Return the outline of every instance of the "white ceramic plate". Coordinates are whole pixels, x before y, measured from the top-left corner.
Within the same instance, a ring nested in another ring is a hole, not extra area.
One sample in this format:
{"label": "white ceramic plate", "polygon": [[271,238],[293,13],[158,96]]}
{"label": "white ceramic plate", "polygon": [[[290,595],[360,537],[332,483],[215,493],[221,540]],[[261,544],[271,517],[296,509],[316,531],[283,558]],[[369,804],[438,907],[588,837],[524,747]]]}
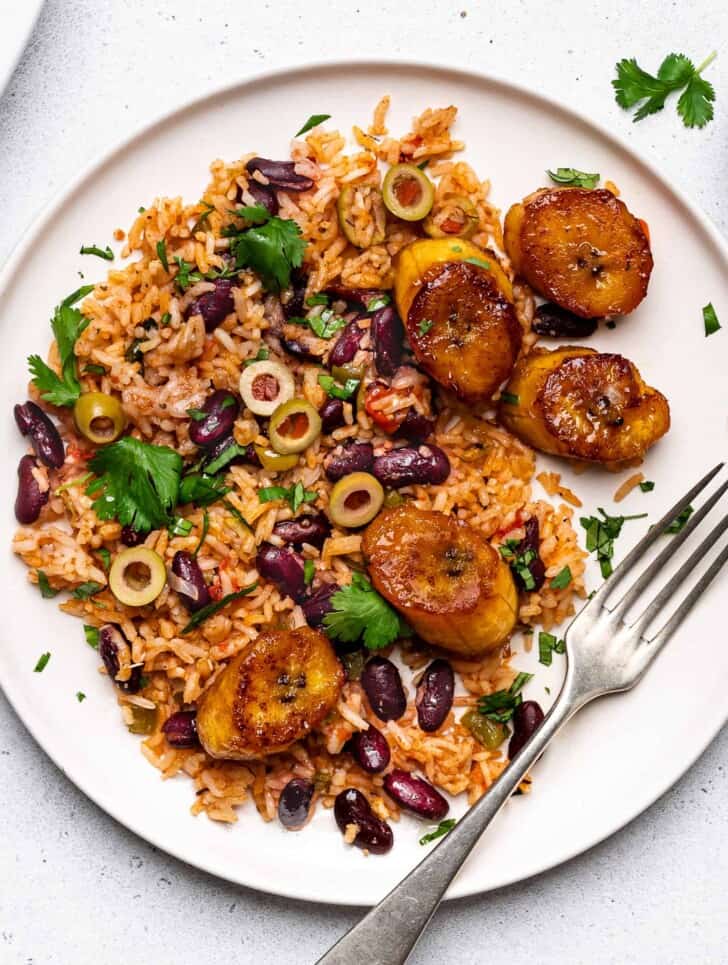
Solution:
{"label": "white ceramic plate", "polygon": [[0,33],[0,93],[1,95],[23,52],[42,7],[44,0],[26,0],[21,4],[9,5],[3,12],[3,21]]}
{"label": "white ceramic plate", "polygon": [[[459,105],[458,134],[467,141],[467,158],[492,181],[494,201],[504,206],[543,183],[545,169],[567,164],[611,178],[651,228],[656,266],[646,302],[614,331],[601,330],[589,344],[625,353],[671,399],[673,430],[648,457],[644,473],[657,483],[653,494],[633,493],[619,508],[626,513],[648,511],[653,520],[726,452],[726,333],[705,340],[700,307],[712,300],[724,322],[728,321],[727,246],[703,217],[646,163],[603,131],[534,94],[486,77],[427,66],[366,63],[322,66],[271,75],[222,91],[155,124],[91,169],[37,223],[7,266],[1,281],[2,366],[2,450],[10,454],[0,481],[4,507],[1,538],[8,567],[4,597],[0,675],[5,691],[32,734],[69,778],[111,815],[160,848],[213,873],[251,887],[311,900],[356,904],[374,903],[422,857],[420,824],[406,817],[395,828],[395,847],[389,856],[367,858],[343,844],[330,813],[321,812],[303,834],[286,833],[275,823],[264,825],[249,806],[230,828],[188,815],[193,789],[186,778],[162,783],[123,726],[107,679],[97,673],[95,656],[84,643],[80,622],[64,616],[27,583],[24,567],[9,555],[16,466],[24,447],[10,416],[12,403],[25,397],[27,354],[47,349],[52,306],[79,284],[78,269],[89,279],[101,278],[105,263],[76,255],[80,243],[108,243],[116,226],[128,227],[138,207],[160,194],[200,197],[211,158],[234,158],[252,149],[270,157],[286,156],[290,136],[312,112],[326,111],[343,132],[366,120],[382,92],[392,94],[391,130],[404,133],[413,115],[429,105]],[[534,794],[512,800],[478,847],[449,893],[453,897],[484,891],[538,873],[590,847],[625,824],[655,800],[691,765],[725,721],[728,660],[719,604],[728,584],[724,578],[699,606],[637,691],[590,706],[569,725],[535,769]],[[541,460],[541,466],[557,468],[581,494],[587,510],[609,506],[619,479],[599,472],[573,478],[564,464]],[[538,666],[535,653],[517,658],[516,666],[537,671],[527,695],[547,705],[546,685],[556,694],[564,662],[559,656],[549,670]],[[626,524],[618,549],[622,553],[643,532],[646,521]],[[49,649],[53,657],[42,675],[32,672],[38,656]],[[74,698],[79,688],[89,696],[81,705]]]}

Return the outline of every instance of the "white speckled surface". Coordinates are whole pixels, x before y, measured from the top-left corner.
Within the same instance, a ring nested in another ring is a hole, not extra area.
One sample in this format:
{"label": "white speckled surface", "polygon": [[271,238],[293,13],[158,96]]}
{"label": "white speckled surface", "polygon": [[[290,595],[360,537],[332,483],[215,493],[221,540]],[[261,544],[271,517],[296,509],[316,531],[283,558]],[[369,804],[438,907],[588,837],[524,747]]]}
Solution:
{"label": "white speckled surface", "polygon": [[[0,236],[0,262],[41,206],[89,161],[150,118],[215,86],[248,76],[257,70],[313,60],[323,52],[429,57],[499,73],[541,88],[626,135],[648,153],[694,197],[724,232],[728,233],[728,196],[725,191],[728,132],[728,8],[717,0],[594,4],[564,0],[560,4],[418,0],[417,5],[379,0],[331,3],[262,2],[252,17],[241,2],[180,0],[162,5],[141,0],[48,0],[24,57],[0,103],[0,178],[3,214]],[[81,795],[45,757],[0,696],[0,783],[6,820],[0,842],[0,962],[9,965],[106,965],[224,961],[308,965],[354,920],[356,912],[289,902],[218,882],[159,853],[116,824]],[[450,904],[441,911],[411,960],[416,965],[551,963],[607,964],[724,963],[728,938],[725,895],[728,884],[728,732],[724,731],[689,774],[648,812],[610,840],[555,871],[491,895]],[[609,82],[617,59],[634,54],[650,70],[673,48],[701,60],[715,46],[721,51],[709,75],[718,92],[718,118],[701,133],[684,130],[671,108],[635,127],[614,103]]]}

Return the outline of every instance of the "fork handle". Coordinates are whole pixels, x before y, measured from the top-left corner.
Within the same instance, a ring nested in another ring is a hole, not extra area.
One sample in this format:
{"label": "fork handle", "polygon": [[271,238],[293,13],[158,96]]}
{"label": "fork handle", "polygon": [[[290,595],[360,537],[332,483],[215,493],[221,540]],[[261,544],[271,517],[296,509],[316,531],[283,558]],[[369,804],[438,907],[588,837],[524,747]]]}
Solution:
{"label": "fork handle", "polygon": [[377,905],[318,961],[317,965],[403,965],[435,912],[451,882],[478,840],[558,731],[584,702],[568,694],[570,688],[565,687],[539,728],[491,787],[429,854]]}

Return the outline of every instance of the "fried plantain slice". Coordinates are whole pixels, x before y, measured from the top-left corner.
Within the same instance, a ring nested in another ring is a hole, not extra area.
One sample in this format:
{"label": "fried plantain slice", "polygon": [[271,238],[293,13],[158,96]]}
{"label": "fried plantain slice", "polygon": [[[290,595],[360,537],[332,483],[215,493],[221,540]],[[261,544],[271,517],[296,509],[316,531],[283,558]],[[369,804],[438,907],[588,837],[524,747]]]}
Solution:
{"label": "fried plantain slice", "polygon": [[218,759],[251,760],[282,751],[317,727],[336,704],[344,679],[344,671],[327,636],[306,626],[293,630],[264,631],[231,661],[201,696],[198,706],[197,725],[200,740],[208,754]]}
{"label": "fried plantain slice", "polygon": [[648,237],[641,223],[630,212],[624,203],[607,190],[563,187],[541,189],[510,208],[505,219],[505,247],[515,269],[538,293],[580,317],[589,318],[626,314],[634,310],[646,295],[653,263]]}
{"label": "fried plantain slice", "polygon": [[517,618],[517,592],[510,570],[495,549],[467,524],[443,513],[422,510],[407,505],[381,512],[365,531],[362,547],[374,587],[399,611],[423,639],[439,647],[469,657],[476,657],[497,648],[508,639]]}
{"label": "fried plantain slice", "polygon": [[660,392],[646,385],[634,364],[621,355],[597,352],[591,348],[567,346],[556,350],[536,349],[517,363],[499,406],[499,418],[506,428],[530,445],[547,453],[601,463],[613,468],[641,456],[670,429],[669,403]]}

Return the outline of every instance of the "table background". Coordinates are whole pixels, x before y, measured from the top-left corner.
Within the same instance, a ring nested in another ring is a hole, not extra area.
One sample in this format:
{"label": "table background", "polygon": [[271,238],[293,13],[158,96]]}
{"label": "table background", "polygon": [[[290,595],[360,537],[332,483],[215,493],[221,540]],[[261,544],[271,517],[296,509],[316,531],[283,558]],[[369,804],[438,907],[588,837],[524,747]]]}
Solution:
{"label": "table background", "polygon": [[[0,102],[0,264],[41,207],[94,157],[155,116],[201,94],[259,71],[329,56],[398,55],[492,71],[542,90],[609,126],[648,153],[728,233],[728,8],[721,0],[588,3],[581,0],[554,3],[457,0],[297,2],[146,2],[142,0],[48,0],[23,58]],[[0,784],[5,817],[0,843],[0,962],[10,965],[129,965],[177,965],[184,961],[306,965],[313,962],[358,916],[355,911],[270,897],[218,881],[157,851],[115,823],[72,786],[36,745],[0,695]],[[483,897],[461,900],[443,908],[410,961],[415,965],[520,965],[715,963],[726,962],[728,861],[728,731],[724,731],[686,777],[646,813],[607,842],[550,873]],[[671,106],[636,126],[614,103],[610,82],[617,59],[634,55],[649,70],[673,49],[700,61],[715,47],[720,55],[708,73],[718,92],[718,118],[703,131],[686,131]],[[11,15],[12,0],[3,0],[3,18]]]}

